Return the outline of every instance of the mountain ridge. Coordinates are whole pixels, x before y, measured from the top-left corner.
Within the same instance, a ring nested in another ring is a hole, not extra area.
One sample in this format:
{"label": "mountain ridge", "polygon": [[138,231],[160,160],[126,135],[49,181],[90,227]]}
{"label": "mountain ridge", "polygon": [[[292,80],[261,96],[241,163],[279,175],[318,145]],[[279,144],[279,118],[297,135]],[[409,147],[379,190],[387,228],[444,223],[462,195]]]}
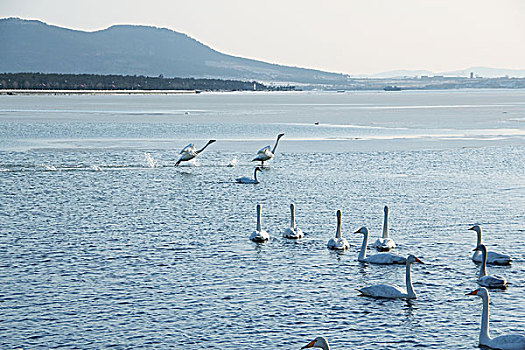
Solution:
{"label": "mountain ridge", "polygon": [[12,17],[0,20],[0,72],[27,72],[89,74],[108,74],[208,78],[255,80],[281,83],[285,82],[311,84],[326,84],[341,83],[349,79],[347,75],[305,68],[285,66],[221,53],[183,33],[177,32],[167,28],[137,25],[114,25],[104,29],[88,32],[50,25],[38,20],[26,20]]}

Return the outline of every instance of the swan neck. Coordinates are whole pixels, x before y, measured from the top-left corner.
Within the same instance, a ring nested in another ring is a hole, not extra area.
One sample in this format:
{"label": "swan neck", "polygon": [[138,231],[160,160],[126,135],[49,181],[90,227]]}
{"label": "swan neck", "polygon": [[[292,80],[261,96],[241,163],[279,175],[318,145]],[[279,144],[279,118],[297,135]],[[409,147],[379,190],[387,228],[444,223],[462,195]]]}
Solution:
{"label": "swan neck", "polygon": [[272,150],[272,152],[274,155],[277,148],[278,143],[280,139],[280,136],[278,136],[275,144]]}
{"label": "swan neck", "polygon": [[481,229],[480,227],[477,231],[476,229],[477,237],[477,246],[481,245],[482,241],[482,238]]}
{"label": "swan neck", "polygon": [[413,288],[413,287],[411,279],[411,263],[407,258],[406,269],[406,285],[407,293],[409,298],[416,298],[416,294]]}
{"label": "swan neck", "polygon": [[337,225],[336,238],[340,238],[342,237],[341,230],[341,217],[339,214],[337,217]]}
{"label": "swan neck", "polygon": [[206,148],[207,147],[211,144],[210,140],[205,146],[195,152],[198,154],[204,151]]}
{"label": "swan neck", "polygon": [[257,225],[256,229],[257,231],[261,231],[261,207],[259,204],[257,207]]}
{"label": "swan neck", "polygon": [[479,341],[480,344],[485,344],[489,341],[491,340],[489,333],[489,300],[488,296],[483,296],[482,299],[483,304],[481,322]]}
{"label": "swan neck", "polygon": [[487,250],[482,248],[481,250],[482,258],[482,263],[480,267],[479,278],[480,278],[487,275],[486,267],[487,261]]}
{"label": "swan neck", "polygon": [[256,168],[254,172],[254,179],[257,183],[258,180],[257,177],[257,173],[258,169]]}
{"label": "swan neck", "polygon": [[388,210],[385,210],[384,215],[383,232],[383,238],[388,238]]}
{"label": "swan neck", "polygon": [[363,239],[360,252],[358,258],[359,261],[366,259],[366,253],[368,237],[368,232],[365,232],[363,235]]}
{"label": "swan neck", "polygon": [[295,220],[295,208],[292,204],[290,208],[291,210],[291,218],[290,227],[295,228],[296,225]]}

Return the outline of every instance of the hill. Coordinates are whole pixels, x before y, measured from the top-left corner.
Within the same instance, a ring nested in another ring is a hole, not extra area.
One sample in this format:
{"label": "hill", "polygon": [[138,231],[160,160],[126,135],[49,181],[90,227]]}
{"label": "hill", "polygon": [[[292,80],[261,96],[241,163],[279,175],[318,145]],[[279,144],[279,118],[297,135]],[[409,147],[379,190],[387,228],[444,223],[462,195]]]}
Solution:
{"label": "hill", "polygon": [[86,32],[49,25],[40,21],[15,18],[0,19],[0,72],[9,73],[23,72],[136,75],[155,76],[233,79],[312,84],[343,84],[347,79],[346,75],[301,68],[284,66],[227,55],[219,52],[182,33],[167,29],[147,26],[118,25],[94,32]]}

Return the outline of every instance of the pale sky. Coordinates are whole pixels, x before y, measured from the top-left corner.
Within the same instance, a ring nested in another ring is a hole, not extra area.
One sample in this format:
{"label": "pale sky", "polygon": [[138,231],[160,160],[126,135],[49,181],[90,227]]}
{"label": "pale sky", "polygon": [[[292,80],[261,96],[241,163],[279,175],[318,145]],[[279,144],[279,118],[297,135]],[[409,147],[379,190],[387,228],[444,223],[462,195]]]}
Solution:
{"label": "pale sky", "polygon": [[164,27],[184,33],[223,53],[275,63],[352,74],[367,74],[399,69],[426,69],[436,72],[468,68],[472,66],[485,66],[498,68],[525,69],[525,0],[265,0],[142,0],[0,0],[0,17],[16,17],[41,20],[50,24],[87,31],[103,29],[114,24],[137,24]]}

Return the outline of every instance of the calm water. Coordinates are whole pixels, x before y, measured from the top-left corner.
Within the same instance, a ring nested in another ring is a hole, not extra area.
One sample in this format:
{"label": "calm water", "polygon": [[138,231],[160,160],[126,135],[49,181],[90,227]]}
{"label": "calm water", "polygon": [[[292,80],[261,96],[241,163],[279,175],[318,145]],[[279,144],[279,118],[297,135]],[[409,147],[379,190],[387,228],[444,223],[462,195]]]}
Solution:
{"label": "calm water", "polygon": [[[488,249],[508,253],[516,259],[511,267],[489,267],[489,273],[504,275],[510,283],[507,291],[491,292],[491,334],[525,333],[525,251],[522,240],[525,234],[525,91],[456,91],[452,92],[243,94],[210,94],[170,96],[0,96],[0,348],[9,348],[224,349],[298,349],[319,334],[327,337],[334,349],[476,349],[482,301],[464,294],[475,288],[477,268],[470,259],[476,234],[467,230],[474,222],[482,224]],[[413,281],[419,299],[412,301],[359,298],[356,288],[383,282],[404,286],[404,266],[365,266],[356,261],[362,235],[352,233],[363,225],[369,226],[372,241],[381,234],[383,205],[390,205],[391,236],[397,241],[397,254],[414,254],[428,264],[413,266]],[[279,131],[286,134],[269,169],[262,171],[260,185],[238,185],[232,179],[253,174],[251,159],[259,148],[272,143]],[[343,233],[352,246],[344,255],[327,251],[326,242],[335,234],[335,210],[343,211]],[[191,164],[173,169],[180,148],[193,141],[198,147],[212,137],[218,139]],[[247,239],[255,226],[255,204],[263,205],[263,226],[273,237],[268,244],[256,245]],[[289,203],[296,203],[298,225],[307,233],[304,240],[290,241],[280,237],[289,222]]]}

